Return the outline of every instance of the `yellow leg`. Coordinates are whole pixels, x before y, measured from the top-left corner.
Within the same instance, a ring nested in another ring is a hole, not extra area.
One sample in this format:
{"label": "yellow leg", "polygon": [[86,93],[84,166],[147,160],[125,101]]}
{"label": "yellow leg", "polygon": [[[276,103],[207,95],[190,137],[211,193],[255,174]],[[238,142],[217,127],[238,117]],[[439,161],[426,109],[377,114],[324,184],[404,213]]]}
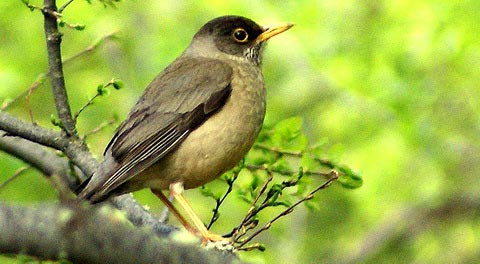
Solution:
{"label": "yellow leg", "polygon": [[187,215],[192,221],[194,226],[198,231],[202,237],[204,241],[216,241],[227,240],[219,235],[213,234],[209,232],[203,223],[195,213],[190,205],[182,195],[184,190],[182,183],[178,182],[170,185],[170,192],[184,210]]}
{"label": "yellow leg", "polygon": [[193,233],[196,233],[196,229],[191,226],[174,206],[167,197],[163,194],[161,190],[151,189],[152,193],[156,195],[169,209],[181,223],[187,230]]}

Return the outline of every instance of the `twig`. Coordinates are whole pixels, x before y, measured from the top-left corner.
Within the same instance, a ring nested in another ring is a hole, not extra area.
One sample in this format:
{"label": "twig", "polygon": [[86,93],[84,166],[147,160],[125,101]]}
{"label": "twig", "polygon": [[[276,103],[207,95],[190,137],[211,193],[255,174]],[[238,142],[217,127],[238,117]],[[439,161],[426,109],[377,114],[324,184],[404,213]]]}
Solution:
{"label": "twig", "polygon": [[32,11],[34,10],[38,10],[42,11],[42,8],[38,6],[32,4],[28,1],[23,1],[26,6]]}
{"label": "twig", "polygon": [[51,15],[56,13],[56,0],[44,0],[44,8],[41,10],[44,15],[44,26],[47,46],[48,56],[49,70],[51,78],[52,89],[58,116],[60,119],[62,124],[62,128],[68,136],[78,138],[77,132],[75,126],[75,121],[72,117],[64,80],[63,68],[60,44],[62,35],[58,29],[57,16]]}
{"label": "twig", "polygon": [[28,166],[22,167],[16,170],[12,176],[11,176],[6,180],[4,182],[0,184],[0,190],[2,189],[11,182],[20,176],[22,173],[31,168],[31,167],[29,164]]}
{"label": "twig", "polygon": [[115,37],[115,35],[118,33],[115,31],[110,33],[109,33],[96,40],[96,41],[84,49],[76,54],[64,60],[63,64],[65,65],[66,64],[80,57],[93,51],[99,47],[105,40]]}
{"label": "twig", "polygon": [[214,223],[215,223],[218,218],[219,210],[220,206],[222,205],[226,198],[231,192],[233,189],[233,185],[236,180],[237,179],[240,172],[240,170],[236,171],[235,171],[232,178],[228,180],[227,179],[228,187],[228,188],[224,195],[219,199],[216,199],[216,205],[214,209],[213,210],[213,214],[207,227],[208,231]]}
{"label": "twig", "polygon": [[[311,171],[307,170],[303,170],[303,174],[305,175],[309,175],[320,176],[326,177],[331,175],[330,172]],[[284,170],[280,170],[275,168],[269,168],[270,171],[274,173],[277,173],[281,175],[287,176],[295,174],[295,172],[291,171]],[[250,170],[265,170],[265,167],[261,165],[256,165],[248,164],[250,165],[246,165],[246,168]]]}
{"label": "twig", "polygon": [[269,176],[262,186],[254,200],[252,202],[249,209],[248,210],[246,215],[239,226],[235,228],[228,234],[225,236],[228,237],[233,236],[233,241],[236,241],[246,233],[242,232],[239,236],[239,231],[248,223],[258,210],[256,210],[256,204],[260,198],[265,192],[269,184],[272,180],[273,179],[273,175],[269,172]]}
{"label": "twig", "polygon": [[58,9],[58,13],[62,13],[67,6],[68,8],[68,4],[69,5],[75,0],[70,0],[65,3]]}
{"label": "twig", "polygon": [[[28,96],[32,93],[39,87],[44,84],[46,78],[50,76],[50,71],[40,74],[36,79],[30,86],[30,87],[8,102],[4,102],[0,109],[5,110],[17,102],[22,98]],[[72,62],[78,58],[92,52],[96,49],[106,40],[110,38],[114,37],[117,32],[112,32],[103,36],[87,47],[81,51],[68,58],[63,61],[63,65],[66,65]]]}
{"label": "twig", "polygon": [[[313,198],[315,193],[322,189],[324,189],[330,185],[333,181],[337,180],[339,176],[337,171],[331,171],[330,175],[334,175],[324,183],[316,188],[303,198],[294,203],[271,220],[261,228],[256,231],[241,243],[237,248],[238,250],[242,250],[242,247],[262,232],[269,229],[274,222],[275,222],[282,217],[291,213],[294,209],[296,207],[300,204],[304,202]],[[251,249],[251,246],[246,248]]]}
{"label": "twig", "polygon": [[99,85],[97,88],[97,91],[95,95],[87,101],[88,102],[84,105],[75,113],[73,118],[76,123],[77,119],[81,113],[82,112],[89,106],[92,105],[95,99],[105,94],[107,90],[105,89],[110,86],[114,86],[115,89],[120,89],[121,85],[117,84],[117,80],[115,79],[111,79],[109,82],[103,85]]}
{"label": "twig", "polygon": [[[276,148],[273,148],[269,147],[259,144],[255,144],[254,147],[260,149],[276,153],[281,155],[285,155],[297,157],[302,157],[305,153],[301,151],[292,151],[280,150]],[[313,159],[321,164],[321,165],[326,167],[330,169],[334,169],[336,167],[335,166],[331,161],[319,158],[315,158]]]}
{"label": "twig", "polygon": [[93,101],[101,95],[100,93],[96,93],[93,97],[88,100],[86,104],[81,107],[74,115],[73,119],[76,121],[81,113],[89,106],[93,104]]}
{"label": "twig", "polygon": [[89,136],[97,133],[106,127],[115,124],[117,120],[114,118],[112,118],[112,119],[106,122],[102,122],[100,125],[88,132],[87,132],[83,135],[84,139]]}
{"label": "twig", "polygon": [[[5,152],[31,165],[45,175],[50,176],[56,174],[62,175],[65,181],[68,181],[73,190],[78,183],[71,176],[71,163],[40,145],[32,142],[21,137],[16,133],[17,137],[8,137],[6,132],[0,131],[0,150]],[[136,226],[150,228],[159,236],[164,237],[175,229],[170,226],[166,226],[161,223],[148,211],[134,200],[132,196],[128,195],[124,195],[110,199],[114,205],[126,213],[128,219]],[[99,163],[92,158],[91,154],[83,149],[73,142],[63,147],[65,153],[71,161],[75,163],[81,171],[76,170],[74,174],[80,174],[82,170],[85,175],[91,175]],[[21,135],[33,133],[33,138],[39,137],[43,140],[48,141],[47,137],[51,137],[51,141],[58,140],[60,145],[68,142],[60,133],[40,135],[45,129],[10,117],[5,120],[10,121],[14,119],[19,126],[14,130],[8,130],[13,135],[15,131],[19,132],[24,131]],[[3,130],[2,125],[5,121],[2,117],[2,115],[10,116],[7,114],[0,112],[0,129]]]}

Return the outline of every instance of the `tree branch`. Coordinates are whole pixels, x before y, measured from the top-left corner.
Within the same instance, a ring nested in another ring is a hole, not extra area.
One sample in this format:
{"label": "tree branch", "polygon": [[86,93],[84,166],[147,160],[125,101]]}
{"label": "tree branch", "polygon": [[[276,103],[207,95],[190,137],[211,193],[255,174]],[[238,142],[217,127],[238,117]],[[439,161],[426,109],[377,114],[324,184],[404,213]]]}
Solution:
{"label": "tree branch", "polygon": [[[119,214],[111,207],[88,207],[45,204],[27,207],[7,205],[0,203],[0,247],[1,253],[25,254],[35,256],[41,259],[56,260],[66,259],[75,263],[215,263],[240,263],[232,254],[224,254],[214,250],[207,251],[199,247],[195,239],[182,239],[188,242],[161,239],[148,233],[143,229],[134,228]],[[192,235],[184,233],[188,237]]]}
{"label": "tree branch", "polygon": [[45,31],[48,55],[49,70],[51,78],[52,89],[58,115],[61,121],[63,130],[65,131],[68,136],[78,137],[75,126],[75,122],[72,116],[65,86],[60,45],[62,38],[62,34],[58,31],[57,16],[53,15],[57,13],[56,0],[44,0],[44,8],[41,10],[44,15],[44,27]]}
{"label": "tree branch", "polygon": [[[48,70],[47,72],[41,73],[36,79],[30,86],[30,87],[15,97],[11,100],[5,100],[1,106],[0,110],[7,110],[11,106],[19,101],[24,97],[28,100],[29,95],[38,88],[46,81],[47,77],[50,77],[50,73]],[[68,58],[63,61],[63,65],[66,65],[72,62],[81,57],[93,52],[103,43],[107,40],[115,37],[116,32],[112,32],[103,36],[84,49],[75,54]]]}
{"label": "tree branch", "polygon": [[40,144],[46,146],[54,148],[60,150],[64,148],[68,145],[68,141],[59,133],[49,129],[43,128],[39,126],[24,121],[14,117],[11,115],[3,111],[0,111],[0,129],[8,133],[7,135],[4,134],[3,136],[18,136]]}
{"label": "tree branch", "polygon": [[[7,137],[5,132],[0,131],[0,150],[12,155],[28,164],[30,164],[46,176],[59,175],[64,180],[71,189],[78,184],[75,178],[71,177],[69,172],[70,168],[67,161],[59,157],[54,153],[30,141],[17,137]],[[81,173],[81,171],[77,169],[76,174]]]}
{"label": "tree branch", "polygon": [[68,8],[68,4],[69,5],[75,0],[69,0],[61,6],[58,10],[59,13],[62,13],[67,6]]}
{"label": "tree branch", "polygon": [[0,130],[4,130],[8,134],[2,136],[17,136],[61,151],[81,169],[85,175],[91,175],[94,171],[98,163],[91,155],[84,143],[77,138],[73,139],[68,138],[59,133],[53,131],[21,120],[12,116],[0,110]]}
{"label": "tree branch", "polygon": [[[164,225],[134,200],[131,195],[123,195],[110,200],[115,206],[125,212],[127,217],[135,226],[148,228],[135,228],[123,222],[119,223],[119,214],[98,206],[85,208],[74,206],[45,205],[33,207],[16,207],[0,204],[0,253],[28,254],[45,259],[59,259],[66,258],[72,261],[82,263],[159,263],[163,262],[176,263],[230,263],[235,260],[232,255],[221,256],[197,247],[198,243],[186,245],[159,239],[170,234],[175,228]],[[76,179],[69,176],[74,163],[81,171],[80,175],[91,175],[99,164],[92,156],[83,140],[79,138],[68,100],[63,72],[60,47],[62,36],[58,29],[58,20],[60,16],[56,9],[56,0],[44,0],[44,8],[37,8],[44,14],[44,25],[47,47],[50,79],[58,116],[60,120],[59,125],[62,129],[61,133],[26,122],[0,110],[0,149],[5,151],[32,165],[46,175],[61,175],[63,179],[68,179],[70,188],[75,187]],[[40,145],[62,151],[70,161],[58,156]],[[69,183],[73,178],[74,184]],[[152,235],[152,229],[156,235]]]}
{"label": "tree branch", "polygon": [[[0,132],[0,150],[12,155],[33,166],[46,176],[58,175],[73,189],[76,187],[77,181],[69,175],[69,166],[68,161],[60,157],[54,153],[43,148],[39,145],[22,138],[16,137],[10,137],[4,136],[5,132]],[[133,199],[130,195],[125,195],[111,199],[114,206],[126,213],[127,217],[135,226],[142,227],[146,227],[154,230],[157,235],[164,236],[174,230],[174,227],[165,225],[162,223]],[[78,164],[83,170],[77,170],[77,175],[81,175],[81,171],[88,172],[93,170],[98,164],[92,157],[91,161]],[[0,117],[2,116],[2,112],[0,112]],[[33,126],[33,125],[26,123],[28,125]],[[91,165],[85,163],[92,163]],[[0,122],[1,127],[2,122]]]}

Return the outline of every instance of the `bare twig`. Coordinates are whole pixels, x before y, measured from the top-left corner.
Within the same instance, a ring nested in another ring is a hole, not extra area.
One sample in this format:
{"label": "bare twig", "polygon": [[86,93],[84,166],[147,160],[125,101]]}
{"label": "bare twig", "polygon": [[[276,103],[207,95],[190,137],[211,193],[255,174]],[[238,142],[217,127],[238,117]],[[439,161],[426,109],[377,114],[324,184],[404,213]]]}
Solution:
{"label": "bare twig", "polygon": [[32,4],[28,1],[23,1],[23,2],[31,11],[35,10],[39,10],[42,11],[42,8],[38,6]]}
{"label": "bare twig", "polygon": [[[275,217],[266,224],[261,228],[257,230],[251,235],[243,241],[241,243],[237,248],[239,250],[243,250],[243,246],[249,242],[255,237],[264,231],[268,230],[274,222],[275,222],[282,217],[287,215],[293,212],[294,208],[298,206],[300,204],[304,202],[313,198],[315,193],[322,189],[324,189],[330,185],[333,181],[337,180],[339,176],[337,171],[333,171],[330,174],[333,176],[325,182],[324,183],[313,190],[307,195],[290,206]],[[246,249],[252,249],[251,247],[247,247]]]}
{"label": "bare twig", "polygon": [[[50,75],[50,71],[40,74],[27,90],[24,91],[14,98],[8,102],[4,102],[0,109],[3,110],[7,110],[11,106],[17,102],[22,98],[28,96],[34,92],[38,88],[43,85],[45,81]],[[102,44],[108,39],[115,37],[118,32],[112,32],[103,36],[84,49],[63,61],[63,65],[69,64],[77,59],[94,51]]]}
{"label": "bare twig", "polygon": [[[77,186],[77,181],[70,176],[70,162],[50,151],[40,145],[19,137],[12,137],[6,136],[6,132],[0,131],[0,150],[16,157],[33,166],[43,174],[49,176],[56,174],[62,176],[63,180],[67,182],[72,189]],[[167,226],[161,223],[149,212],[140,205],[129,195],[123,195],[112,199],[113,204],[127,214],[127,218],[136,226],[150,228],[158,235],[163,237],[174,230],[171,226]],[[65,153],[86,175],[90,175],[99,164],[92,158],[90,153],[80,148],[73,143],[66,147]],[[18,123],[25,125],[25,131],[30,131],[37,126],[18,120]],[[64,140],[58,133],[58,139],[62,145]],[[0,112],[0,128],[2,124],[2,112]],[[55,141],[55,136],[52,136],[52,141]],[[82,174],[77,169],[76,174]],[[40,132],[33,130],[34,134]],[[42,138],[48,136],[42,134]],[[16,128],[21,131],[22,127]]]}
{"label": "bare twig", "polygon": [[74,120],[77,120],[80,114],[89,106],[93,104],[94,100],[100,96],[102,95],[100,93],[96,93],[93,97],[88,100],[87,103],[82,106],[74,115]]}
{"label": "bare twig", "polygon": [[214,223],[218,220],[219,213],[219,209],[225,200],[228,195],[232,192],[234,183],[238,177],[240,170],[237,171],[234,171],[233,177],[231,179],[227,179],[228,188],[224,195],[219,199],[216,199],[216,205],[214,209],[213,208],[213,213],[209,223],[206,229],[210,229]]}
{"label": "bare twig", "polygon": [[0,184],[0,190],[2,189],[11,182],[20,176],[22,173],[31,168],[30,164],[29,166],[21,167],[15,171],[13,175],[11,176],[6,180]]}
{"label": "bare twig", "polygon": [[117,33],[118,32],[114,31],[105,35],[98,39],[90,45],[81,51],[74,55],[64,60],[64,65],[73,61],[80,57],[92,52],[95,50],[108,39],[114,38]]}
{"label": "bare twig", "polygon": [[84,139],[89,136],[90,136],[99,132],[106,127],[110,126],[116,123],[118,121],[114,118],[113,118],[108,121],[103,122],[95,128],[90,131],[86,132],[83,136]]}
{"label": "bare twig", "polygon": [[265,192],[269,184],[272,180],[273,176],[270,172],[267,179],[263,184],[254,200],[251,203],[250,207],[247,212],[247,213],[239,226],[235,228],[228,234],[225,236],[228,237],[233,236],[233,241],[238,241],[244,234],[245,236],[245,230],[242,230],[250,221],[253,216],[258,212],[256,204],[260,198]]}
{"label": "bare twig", "polygon": [[69,0],[63,4],[58,10],[58,13],[62,13],[67,6],[68,8],[68,4],[69,5],[75,0]]}

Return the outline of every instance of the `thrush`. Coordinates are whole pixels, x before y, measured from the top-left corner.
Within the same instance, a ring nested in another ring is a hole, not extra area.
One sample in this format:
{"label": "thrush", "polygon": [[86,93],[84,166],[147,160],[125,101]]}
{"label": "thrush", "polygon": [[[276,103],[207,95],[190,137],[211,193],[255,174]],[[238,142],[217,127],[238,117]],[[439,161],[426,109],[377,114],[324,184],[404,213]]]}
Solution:
{"label": "thrush", "polygon": [[[148,86],[123,123],[119,126],[104,153],[104,158],[96,171],[78,189],[78,200],[87,200],[93,203],[100,202],[110,197],[149,187],[154,194],[160,198],[187,229],[199,235],[206,241],[215,241],[223,238],[209,232],[182,195],[184,189],[196,188],[216,178],[236,165],[251,148],[262,126],[266,109],[264,81],[261,69],[261,55],[266,40],[291,28],[292,24],[283,24],[271,27],[262,27],[250,19],[239,16],[222,16],[209,21],[195,34],[190,44],[181,55],[161,72]],[[164,195],[161,190],[168,190],[192,221],[192,226]]]}

